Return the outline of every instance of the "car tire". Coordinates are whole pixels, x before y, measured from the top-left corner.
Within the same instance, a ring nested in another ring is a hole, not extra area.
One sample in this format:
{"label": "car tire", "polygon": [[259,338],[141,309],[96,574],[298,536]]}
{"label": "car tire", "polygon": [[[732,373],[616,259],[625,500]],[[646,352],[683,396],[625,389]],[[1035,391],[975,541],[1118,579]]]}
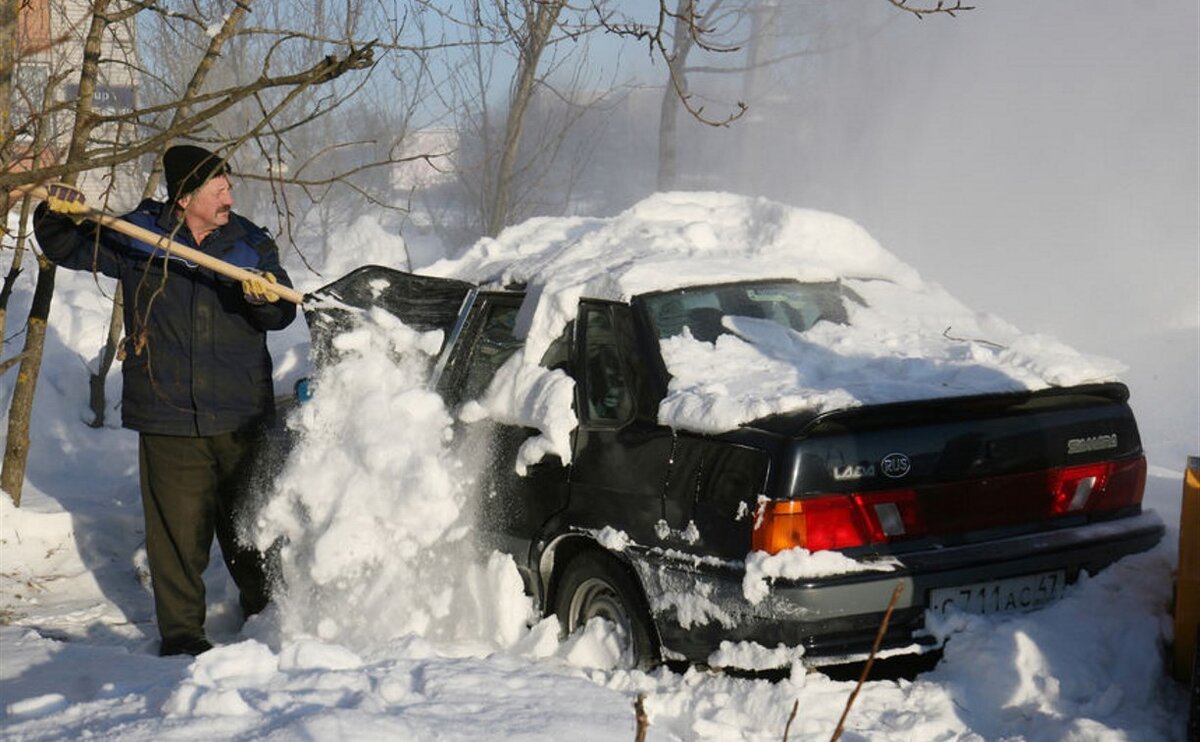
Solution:
{"label": "car tire", "polygon": [[627,669],[647,669],[660,663],[659,643],[641,591],[627,568],[611,557],[592,551],[585,551],[572,558],[564,568],[555,593],[554,608],[565,636],[569,636],[580,629],[592,618],[606,619],[615,625],[622,644],[621,666]]}

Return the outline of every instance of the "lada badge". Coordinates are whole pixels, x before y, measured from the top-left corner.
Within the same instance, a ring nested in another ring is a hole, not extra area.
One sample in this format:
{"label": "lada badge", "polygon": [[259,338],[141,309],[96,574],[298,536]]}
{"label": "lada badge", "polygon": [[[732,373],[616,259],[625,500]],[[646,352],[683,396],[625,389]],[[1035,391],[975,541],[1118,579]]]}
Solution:
{"label": "lada badge", "polygon": [[849,465],[841,467],[833,466],[833,478],[838,481],[856,480],[875,476],[875,470],[874,466],[866,465]]}

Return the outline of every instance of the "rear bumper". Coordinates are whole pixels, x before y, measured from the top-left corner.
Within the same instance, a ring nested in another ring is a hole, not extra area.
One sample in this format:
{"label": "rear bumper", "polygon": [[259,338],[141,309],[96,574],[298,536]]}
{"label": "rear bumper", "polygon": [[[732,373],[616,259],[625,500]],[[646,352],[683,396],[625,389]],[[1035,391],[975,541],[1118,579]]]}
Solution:
{"label": "rear bumper", "polygon": [[866,572],[803,580],[775,580],[767,597],[755,605],[744,598],[742,583],[745,574],[740,565],[700,566],[653,554],[635,558],[667,656],[681,655],[694,662],[705,663],[723,641],[750,641],[770,649],[782,645],[804,648],[805,663],[815,665],[849,661],[867,656],[897,583],[903,586],[881,648],[889,653],[920,652],[935,647],[935,640],[923,631],[930,590],[1065,569],[1068,582],[1074,581],[1082,569],[1093,574],[1124,556],[1150,549],[1162,539],[1164,526],[1156,514],[1149,512],[1117,520],[905,554],[893,572]]}

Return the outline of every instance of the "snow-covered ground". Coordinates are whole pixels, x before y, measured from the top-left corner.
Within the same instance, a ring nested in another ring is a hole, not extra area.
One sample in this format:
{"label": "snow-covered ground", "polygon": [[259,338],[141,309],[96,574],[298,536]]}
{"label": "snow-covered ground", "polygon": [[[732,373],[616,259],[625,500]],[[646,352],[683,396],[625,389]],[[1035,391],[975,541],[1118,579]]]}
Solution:
{"label": "snow-covered ground", "polygon": [[[124,739],[633,739],[635,699],[643,695],[650,739],[781,739],[790,722],[790,739],[824,739],[832,733],[855,684],[795,665],[781,677],[747,678],[699,670],[639,672],[615,669],[615,639],[600,623],[560,642],[554,620],[536,620],[510,559],[476,549],[470,518],[472,458],[451,433],[452,413],[421,385],[421,365],[389,362],[399,349],[415,357],[432,342],[380,318],[344,339],[347,356],[294,423],[303,438],[277,490],[263,491],[263,507],[244,529],[264,542],[281,535],[290,540],[282,559],[288,588],[267,612],[242,627],[232,586],[218,562],[209,572],[209,634],[221,646],[197,658],[159,658],[142,539],[134,434],[119,428],[115,409],[103,429],[86,427],[86,373],[106,332],[108,309],[92,276],[60,272],[36,406],[31,456],[21,509],[0,497],[0,732],[5,739],[115,738]],[[1002,617],[952,616],[934,628],[949,639],[940,665],[912,679],[868,681],[846,721],[846,739],[1183,739],[1185,692],[1164,670],[1182,474],[1175,454],[1195,441],[1170,440],[1166,457],[1150,446],[1146,505],[1160,513],[1169,528],[1163,544],[1072,585],[1061,602],[1035,613]],[[977,388],[958,362],[970,358],[1008,372],[1005,382],[1034,387],[1062,379],[1108,378],[1119,365],[1077,354],[1049,338],[1024,336],[999,318],[976,316],[854,229],[844,226],[813,240],[841,253],[833,273],[882,274],[926,301],[917,316],[874,314],[863,326],[884,353],[864,357],[862,336],[829,331],[811,341],[842,353],[835,368],[861,385],[856,391],[827,384],[817,392],[844,400],[871,388],[872,373],[896,376],[914,346],[943,360],[942,376],[907,379],[937,385],[951,374],[968,389]],[[669,242],[720,246],[731,260],[713,279],[757,259],[765,244],[795,245],[797,212],[770,203],[711,196],[655,197],[613,220],[536,220],[480,245],[447,274],[485,276],[488,259],[523,245],[545,256],[583,249],[631,267],[625,287],[594,272],[536,291],[546,305],[525,319],[548,340],[578,292],[609,295],[639,287],[638,271]],[[359,222],[338,248],[356,262],[326,267],[328,277],[365,262],[392,263],[402,245],[377,225]],[[280,391],[307,372],[307,332],[300,322],[272,339]],[[937,316],[951,307],[957,336],[1001,341],[1021,352],[1002,357],[990,344],[948,339]],[[1148,442],[1174,410],[1139,411]],[[18,286],[9,318],[23,316],[32,286],[26,275]],[[493,399],[476,414],[505,415],[520,406]],[[782,398],[814,389],[803,368],[794,388],[777,390]],[[550,439],[563,423],[551,410],[540,415]],[[300,289],[312,289],[324,281],[295,270]],[[685,426],[693,419],[665,410],[660,416]],[[525,279],[543,274],[547,263],[534,260]],[[109,399],[119,399],[118,374],[109,379]],[[694,340],[680,361],[707,350]],[[11,373],[0,382],[6,407]]]}

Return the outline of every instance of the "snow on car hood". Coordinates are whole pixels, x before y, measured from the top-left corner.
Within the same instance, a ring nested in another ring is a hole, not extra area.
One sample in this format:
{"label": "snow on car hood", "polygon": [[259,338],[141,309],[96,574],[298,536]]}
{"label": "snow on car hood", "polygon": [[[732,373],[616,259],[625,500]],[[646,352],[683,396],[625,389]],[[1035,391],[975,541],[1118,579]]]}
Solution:
{"label": "snow on car hood", "polygon": [[788,278],[809,282],[839,280],[864,299],[865,306],[849,301],[849,324],[822,322],[802,334],[759,320],[726,317],[725,326],[734,333],[705,343],[685,334],[662,342],[663,356],[673,380],[659,410],[659,422],[673,428],[712,433],[727,430],[770,414],[942,397],[1025,390],[1112,380],[1124,369],[1117,361],[1085,356],[1049,337],[1024,334],[1001,318],[975,313],[878,244],[863,228],[845,217],[730,193],[657,193],[612,218],[536,218],[507,229],[494,239],[483,238],[458,259],[440,261],[422,272],[498,287],[521,282],[529,291],[516,328],[527,337],[525,351],[512,356],[472,415],[487,414],[502,422],[540,428],[544,432],[522,459],[527,463],[548,450],[570,461],[569,432],[576,425],[567,394],[558,394],[559,405],[528,403],[544,387],[530,371],[573,317],[580,297],[623,300],[651,291],[755,279]]}

